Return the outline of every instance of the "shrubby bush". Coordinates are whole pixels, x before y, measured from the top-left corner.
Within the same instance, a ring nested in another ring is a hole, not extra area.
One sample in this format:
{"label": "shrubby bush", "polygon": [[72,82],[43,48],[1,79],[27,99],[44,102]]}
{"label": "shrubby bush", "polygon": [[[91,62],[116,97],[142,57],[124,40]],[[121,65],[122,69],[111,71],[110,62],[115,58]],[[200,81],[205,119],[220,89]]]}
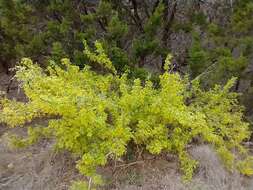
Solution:
{"label": "shrubby bush", "polygon": [[[198,139],[215,147],[225,164],[230,170],[239,169],[244,175],[252,175],[252,161],[248,156],[247,150],[242,145],[242,141],[249,139],[248,123],[244,122],[242,110],[237,101],[237,94],[229,91],[236,79],[232,79],[224,86],[217,85],[212,89],[205,91],[201,90],[196,79],[192,82],[176,73],[166,72],[160,76],[159,87],[155,88],[150,80],[143,82],[139,79],[129,80],[126,74],[118,75],[111,61],[104,52],[101,44],[97,42],[95,52],[91,51],[86,43],[84,52],[90,61],[99,65],[107,71],[99,74],[93,71],[87,66],[81,70],[67,59],[62,59],[62,65],[52,64],[45,71],[29,59],[23,59],[20,65],[16,67],[16,77],[21,84],[28,98],[28,102],[20,102],[3,98],[1,102],[0,122],[6,123],[11,127],[23,126],[37,118],[47,117],[49,121],[47,126],[29,127],[27,138],[13,137],[14,143],[20,146],[26,146],[34,143],[42,137],[56,139],[56,148],[69,151],[78,157],[77,167],[82,174],[97,180],[96,170],[97,166],[104,166],[110,160],[116,160],[122,157],[135,146],[141,147],[152,154],[159,154],[163,152],[169,152],[178,156],[181,168],[184,174],[184,178],[188,180],[192,177],[194,170],[197,166],[197,162],[191,158],[187,151],[187,147],[192,143],[194,139]],[[165,70],[169,70],[170,64],[168,56],[165,66]]]}

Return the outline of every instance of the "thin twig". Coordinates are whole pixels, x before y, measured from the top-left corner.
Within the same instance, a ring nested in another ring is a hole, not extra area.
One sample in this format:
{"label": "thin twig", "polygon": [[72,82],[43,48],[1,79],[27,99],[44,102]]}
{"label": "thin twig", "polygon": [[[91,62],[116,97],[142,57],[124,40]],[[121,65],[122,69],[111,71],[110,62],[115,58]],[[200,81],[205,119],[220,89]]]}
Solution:
{"label": "thin twig", "polygon": [[139,160],[141,161],[137,161],[126,164],[122,164],[115,167],[117,168],[122,167],[128,168],[127,167],[138,164],[143,163],[144,163],[144,160]]}
{"label": "thin twig", "polygon": [[89,179],[88,190],[92,189],[91,188],[92,178],[90,177]]}

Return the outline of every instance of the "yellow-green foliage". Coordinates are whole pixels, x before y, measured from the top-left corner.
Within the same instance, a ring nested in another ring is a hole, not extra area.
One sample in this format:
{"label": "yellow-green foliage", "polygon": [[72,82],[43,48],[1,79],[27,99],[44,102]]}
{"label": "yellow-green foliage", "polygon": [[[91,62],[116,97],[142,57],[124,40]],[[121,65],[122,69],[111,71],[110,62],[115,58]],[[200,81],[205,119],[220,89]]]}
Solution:
{"label": "yellow-green foliage", "polygon": [[[51,66],[45,71],[28,59],[23,59],[21,65],[17,67],[16,77],[22,84],[29,101],[25,103],[2,99],[1,104],[0,121],[6,123],[11,127],[22,126],[35,118],[44,117],[50,118],[48,126],[43,128],[41,135],[55,138],[57,148],[67,150],[80,157],[77,167],[82,174],[96,178],[96,167],[105,165],[108,159],[117,159],[127,152],[127,146],[130,142],[143,147],[152,154],[158,154],[165,150],[178,155],[185,178],[190,180],[197,163],[187,154],[187,147],[195,137],[201,138],[204,142],[212,144],[217,150],[226,165],[231,168],[237,163],[244,173],[251,174],[252,172],[246,150],[241,146],[241,142],[249,137],[248,124],[242,121],[242,111],[236,100],[236,94],[228,92],[234,82],[234,78],[224,87],[218,86],[207,92],[201,90],[195,81],[190,89],[189,81],[181,78],[179,74],[166,72],[160,76],[160,87],[155,89],[150,81],[142,82],[138,79],[129,82],[126,74],[119,76],[113,72],[113,74],[98,74],[85,67],[82,71],[76,66],[72,65],[68,59],[62,59],[62,65]],[[86,48],[87,57],[113,71],[113,67],[110,61],[104,53],[99,43],[96,43],[97,53],[92,52]],[[34,143],[39,136],[38,129],[34,133],[30,127],[30,137],[22,142],[27,144]],[[169,57],[166,61],[166,69],[169,69]]]}

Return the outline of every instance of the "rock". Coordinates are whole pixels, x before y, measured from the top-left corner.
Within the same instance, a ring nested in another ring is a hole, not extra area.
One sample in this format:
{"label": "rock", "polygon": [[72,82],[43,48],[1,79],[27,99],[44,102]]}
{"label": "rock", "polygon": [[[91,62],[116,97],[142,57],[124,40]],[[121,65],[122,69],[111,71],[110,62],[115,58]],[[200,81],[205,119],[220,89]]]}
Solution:
{"label": "rock", "polygon": [[13,169],[14,168],[14,164],[13,163],[9,163],[7,167],[10,169]]}

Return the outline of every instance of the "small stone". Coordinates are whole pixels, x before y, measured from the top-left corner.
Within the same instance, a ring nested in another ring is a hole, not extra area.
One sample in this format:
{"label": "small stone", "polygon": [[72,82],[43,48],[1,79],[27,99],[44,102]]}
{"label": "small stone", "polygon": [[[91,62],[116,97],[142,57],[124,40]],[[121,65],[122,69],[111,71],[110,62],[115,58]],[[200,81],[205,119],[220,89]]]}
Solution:
{"label": "small stone", "polygon": [[12,163],[10,163],[10,165],[9,163],[7,167],[10,169],[14,168],[14,164]]}

